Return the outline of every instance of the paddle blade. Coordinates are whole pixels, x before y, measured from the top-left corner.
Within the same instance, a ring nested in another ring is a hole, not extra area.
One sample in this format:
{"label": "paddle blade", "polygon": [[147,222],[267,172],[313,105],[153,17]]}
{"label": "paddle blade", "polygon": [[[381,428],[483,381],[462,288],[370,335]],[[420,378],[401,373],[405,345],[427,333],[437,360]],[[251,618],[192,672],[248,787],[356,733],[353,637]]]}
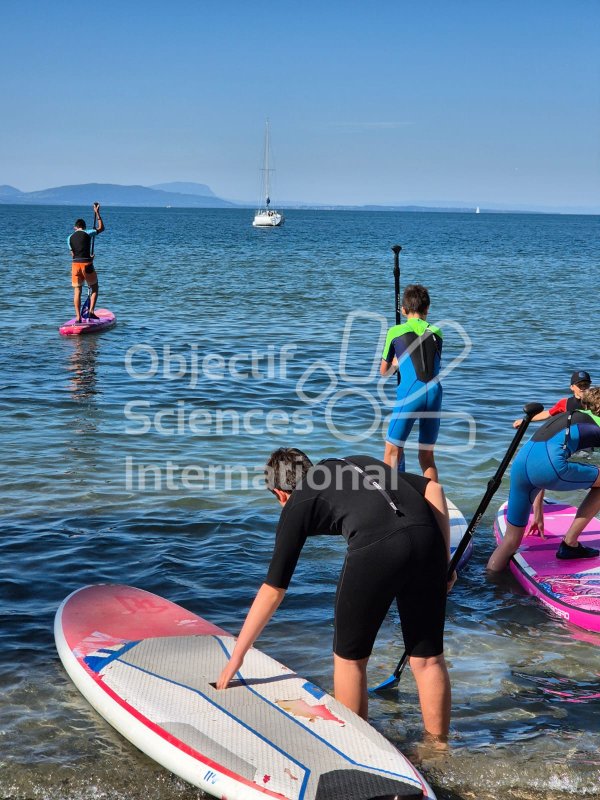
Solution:
{"label": "paddle blade", "polygon": [[396,676],[397,675],[393,674],[391,676],[379,685],[368,690],[371,692],[379,693],[396,688],[399,685],[400,675]]}
{"label": "paddle blade", "polygon": [[405,667],[408,662],[408,655],[405,651],[395,670],[389,678],[379,685],[370,690],[370,691],[379,693],[391,689],[396,688],[399,682]]}
{"label": "paddle blade", "polygon": [[90,296],[89,293],[81,309],[81,316],[82,318],[86,316],[88,316],[89,312],[90,304]]}

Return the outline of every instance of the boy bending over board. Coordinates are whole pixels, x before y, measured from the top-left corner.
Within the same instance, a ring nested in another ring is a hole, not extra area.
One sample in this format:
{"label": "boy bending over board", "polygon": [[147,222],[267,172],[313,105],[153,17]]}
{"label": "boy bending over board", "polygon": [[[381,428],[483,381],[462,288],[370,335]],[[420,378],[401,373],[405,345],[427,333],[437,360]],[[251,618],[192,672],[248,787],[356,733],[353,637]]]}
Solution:
{"label": "boy bending over board", "polygon": [[506,534],[488,561],[487,568],[491,571],[500,571],[505,568],[521,543],[532,508],[534,509],[534,521],[530,531],[543,530],[542,490],[566,491],[589,489],[555,556],[560,559],[592,558],[599,555],[599,550],[578,543],[578,538],[590,521],[600,510],[600,470],[597,466],[569,461],[574,453],[581,449],[600,446],[600,387],[591,387],[581,395],[581,409],[551,417],[534,435],[520,451],[512,466],[508,504]]}
{"label": "boy bending over board", "polygon": [[274,549],[266,579],[260,588],[247,615],[231,657],[215,685],[224,690],[240,668],[244,658],[284,598],[307,537],[320,534],[341,534],[348,544],[344,565],[338,581],[334,628],[334,697],[366,720],[368,711],[367,664],[379,629],[394,598],[397,602],[405,645],[417,686],[425,729],[430,735],[444,739],[448,736],[451,698],[449,677],[443,653],[446,594],[452,584],[446,583],[450,549],[450,526],[446,500],[441,485],[427,478],[397,471],[382,462],[367,456],[326,459],[315,466],[301,450],[281,448],[272,453],[266,466],[266,484],[283,508],[276,533]]}

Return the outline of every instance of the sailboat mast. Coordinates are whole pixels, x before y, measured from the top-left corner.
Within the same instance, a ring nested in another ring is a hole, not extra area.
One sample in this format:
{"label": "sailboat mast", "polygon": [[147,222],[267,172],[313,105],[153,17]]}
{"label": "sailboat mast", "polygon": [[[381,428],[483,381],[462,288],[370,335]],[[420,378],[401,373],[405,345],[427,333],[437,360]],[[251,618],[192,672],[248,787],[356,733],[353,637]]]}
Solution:
{"label": "sailboat mast", "polygon": [[269,121],[267,118],[265,129],[265,141],[264,164],[265,197],[266,201],[266,206],[268,209],[270,202],[270,180],[269,157]]}

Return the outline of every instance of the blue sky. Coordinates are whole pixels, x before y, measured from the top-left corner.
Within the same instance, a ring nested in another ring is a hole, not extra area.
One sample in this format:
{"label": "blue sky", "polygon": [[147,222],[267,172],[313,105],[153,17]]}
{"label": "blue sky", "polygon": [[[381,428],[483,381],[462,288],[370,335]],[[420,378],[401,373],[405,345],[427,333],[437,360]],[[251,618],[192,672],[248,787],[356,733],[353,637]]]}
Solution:
{"label": "blue sky", "polygon": [[0,130],[0,182],[26,191],[73,183],[100,182],[147,184],[183,180],[207,183],[221,198],[257,201],[264,120],[270,118],[275,175],[272,197],[281,200],[336,204],[459,203],[487,206],[578,208],[600,211],[600,1],[596,0],[421,0],[255,2],[188,0],[104,0],[98,4],[60,1],[3,0],[1,9],[0,88],[3,121]]}

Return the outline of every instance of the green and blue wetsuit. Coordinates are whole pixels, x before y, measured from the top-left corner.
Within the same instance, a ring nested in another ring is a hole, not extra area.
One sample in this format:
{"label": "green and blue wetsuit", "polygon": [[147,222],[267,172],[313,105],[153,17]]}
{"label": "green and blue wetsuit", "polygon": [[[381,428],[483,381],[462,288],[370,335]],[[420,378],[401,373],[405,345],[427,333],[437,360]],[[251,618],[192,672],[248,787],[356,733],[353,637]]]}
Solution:
{"label": "green and blue wetsuit", "polygon": [[440,424],[440,412],[442,405],[442,387],[438,377],[440,370],[443,339],[441,330],[420,318],[409,318],[405,323],[391,327],[388,331],[382,359],[390,364],[396,356],[400,375],[400,381],[397,392],[397,398],[386,437],[387,441],[397,446],[403,447],[413,427],[415,420],[419,419],[419,444],[432,445],[437,441]]}

